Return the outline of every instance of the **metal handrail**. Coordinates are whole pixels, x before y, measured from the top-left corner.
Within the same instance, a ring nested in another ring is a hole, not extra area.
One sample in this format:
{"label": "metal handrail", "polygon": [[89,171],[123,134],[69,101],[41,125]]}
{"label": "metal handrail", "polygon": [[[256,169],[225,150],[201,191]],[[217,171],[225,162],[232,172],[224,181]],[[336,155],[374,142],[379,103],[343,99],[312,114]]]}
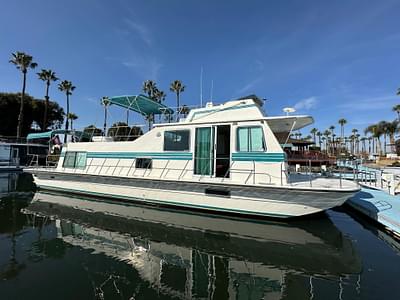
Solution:
{"label": "metal handrail", "polygon": [[[191,158],[186,160],[183,167],[171,167],[169,158],[163,166],[147,166],[147,168],[135,168],[136,159],[132,159],[132,163],[129,165],[121,164],[121,159],[116,160],[109,158],[105,158],[100,161],[91,157],[87,162],[85,169],[71,169],[71,172],[77,173],[82,172],[88,174],[100,175],[104,173],[111,174],[111,176],[119,176],[121,175],[131,177],[135,177],[138,171],[141,177],[151,177],[153,174],[157,177],[162,178],[166,178],[169,172],[174,171],[178,171],[177,179],[179,180],[185,177],[188,172],[195,172],[194,164],[190,167]],[[286,167],[285,161],[281,163],[279,175],[274,175],[268,172],[257,172],[256,167],[256,161],[251,161],[253,165],[249,168],[241,165],[239,167],[233,168],[237,161],[232,161],[223,177],[214,177],[220,179],[222,183],[226,180],[228,172],[232,174],[247,174],[247,177],[243,178],[245,185],[252,179],[252,183],[255,184],[258,177],[266,177],[265,184],[277,184],[282,186],[291,185],[289,186],[296,185],[300,182],[308,182],[311,188],[316,177],[310,165],[308,167],[308,177],[303,178],[301,177],[291,183],[290,169]],[[342,176],[342,172],[339,173],[339,186],[343,187]],[[198,177],[199,182],[207,178],[207,176],[202,175]],[[115,161],[115,163],[107,164],[110,160]],[[62,170],[67,170],[63,166]],[[161,174],[158,174],[157,170],[159,170]],[[130,171],[134,168],[134,172]],[[127,173],[123,172],[127,169]],[[363,177],[365,181],[366,176]]]}
{"label": "metal handrail", "polygon": [[[226,173],[224,177],[219,177],[223,182],[226,178],[226,174],[229,172],[232,174],[249,174],[245,182],[246,184],[253,175],[253,184],[255,184],[255,178],[259,175],[268,177],[268,183],[271,183],[273,178],[281,179],[281,185],[283,185],[283,173],[288,177],[287,170],[282,170],[280,177],[274,176],[266,172],[256,172],[255,167],[255,161],[252,161],[253,165],[251,169],[233,168],[235,162],[233,161],[230,166]],[[181,171],[177,179],[181,179],[188,172],[194,172],[194,168],[188,168],[190,160],[186,160],[184,168],[178,168],[168,167],[170,160],[168,160],[164,167],[156,167],[152,166],[152,168],[143,168],[144,172],[141,175],[142,177],[151,175],[151,171],[152,170],[162,170],[160,176],[164,175],[164,177],[171,171]],[[93,173],[100,175],[105,167],[106,161],[110,158],[105,158],[102,163],[96,164],[92,157],[89,162],[86,166],[84,170],[72,169],[76,172],[82,171],[86,173],[86,174],[91,173],[89,169],[94,168]],[[135,163],[136,159],[133,159],[131,166],[123,166],[119,164],[121,160],[118,160],[116,164],[111,166],[107,166],[108,170],[114,168],[112,175],[113,177],[118,167],[119,169],[118,176],[122,173],[124,169],[128,168],[128,173],[127,171],[126,176],[134,176],[136,171],[141,169],[139,168],[135,168],[135,172],[131,175],[130,173]],[[200,182],[204,177],[203,175],[198,178]],[[64,171],[67,168],[63,168]]]}

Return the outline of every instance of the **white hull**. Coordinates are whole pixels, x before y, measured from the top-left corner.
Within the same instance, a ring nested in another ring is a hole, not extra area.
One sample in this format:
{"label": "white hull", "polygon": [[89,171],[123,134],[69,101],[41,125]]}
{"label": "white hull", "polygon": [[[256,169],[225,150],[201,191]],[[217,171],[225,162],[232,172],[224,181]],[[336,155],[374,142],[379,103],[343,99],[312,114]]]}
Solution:
{"label": "white hull", "polygon": [[[215,195],[206,195],[202,193],[188,191],[164,189],[145,188],[132,185],[120,185],[81,181],[67,180],[41,179],[36,176],[35,181],[39,188],[47,190],[53,190],[68,193],[72,193],[125,200],[150,204],[175,206],[179,207],[220,212],[235,213],[247,215],[253,215],[284,218],[307,215],[320,212],[333,207],[342,205],[352,193],[322,192],[308,192],[296,191],[280,188],[278,192],[274,188],[274,194],[279,194],[280,200],[268,198],[270,188],[266,187],[263,199],[259,198],[242,196],[233,196],[227,197]],[[313,204],[311,205],[304,204],[308,202]]]}

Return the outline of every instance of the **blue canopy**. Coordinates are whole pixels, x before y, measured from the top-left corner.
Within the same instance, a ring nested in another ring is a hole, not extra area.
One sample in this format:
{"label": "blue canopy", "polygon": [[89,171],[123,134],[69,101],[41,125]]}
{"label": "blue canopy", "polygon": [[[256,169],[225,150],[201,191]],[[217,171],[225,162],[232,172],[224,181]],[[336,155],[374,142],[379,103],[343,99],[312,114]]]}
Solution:
{"label": "blue canopy", "polygon": [[155,101],[144,95],[140,94],[141,95],[130,95],[116,96],[108,98],[111,104],[114,104],[123,107],[141,114],[145,116],[152,114],[172,114],[175,112],[171,109],[161,103]]}

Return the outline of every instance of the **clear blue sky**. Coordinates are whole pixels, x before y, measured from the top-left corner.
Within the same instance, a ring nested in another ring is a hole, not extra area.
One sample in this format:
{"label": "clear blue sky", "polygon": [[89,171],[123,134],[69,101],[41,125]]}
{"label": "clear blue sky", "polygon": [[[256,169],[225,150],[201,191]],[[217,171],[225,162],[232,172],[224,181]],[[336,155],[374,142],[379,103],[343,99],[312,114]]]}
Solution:
{"label": "clear blue sky", "polygon": [[[8,61],[12,52],[25,51],[32,55],[41,68],[52,68],[61,79],[71,80],[77,88],[71,99],[71,111],[80,116],[75,126],[82,127],[91,123],[102,124],[102,109],[98,103],[103,95],[140,94],[142,82],[147,79],[154,79],[160,88],[168,93],[166,103],[174,107],[175,97],[169,91],[169,82],[179,78],[187,86],[181,100],[188,105],[199,104],[199,84],[200,70],[203,65],[203,98],[210,98],[211,79],[214,83],[213,99],[218,102],[253,93],[268,99],[266,110],[269,115],[282,114],[282,107],[293,106],[301,113],[314,115],[316,122],[315,126],[322,130],[333,124],[338,127],[337,120],[342,117],[348,119],[347,132],[354,128],[364,129],[368,124],[384,119],[391,120],[396,117],[390,108],[400,102],[395,90],[400,87],[400,1],[353,1],[349,0],[337,1],[213,1],[145,0],[140,1],[72,0],[66,1],[44,0],[4,0],[1,5],[2,15],[0,19],[0,92],[16,92],[21,90],[21,75]],[[29,74],[27,92],[36,97],[44,97],[44,85],[36,77],[35,71]],[[54,85],[51,90],[51,98],[64,105],[66,100]],[[124,118],[125,112],[114,107],[111,111],[112,122]]]}

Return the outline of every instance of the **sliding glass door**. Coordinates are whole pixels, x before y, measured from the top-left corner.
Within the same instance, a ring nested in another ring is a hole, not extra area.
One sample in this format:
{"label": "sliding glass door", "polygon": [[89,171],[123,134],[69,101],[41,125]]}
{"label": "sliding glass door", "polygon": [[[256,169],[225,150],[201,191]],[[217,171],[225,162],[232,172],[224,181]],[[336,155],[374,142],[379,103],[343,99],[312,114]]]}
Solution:
{"label": "sliding glass door", "polygon": [[215,131],[213,127],[204,127],[202,128],[196,128],[195,149],[194,174],[199,175],[210,175],[210,176],[214,174],[214,133]]}

